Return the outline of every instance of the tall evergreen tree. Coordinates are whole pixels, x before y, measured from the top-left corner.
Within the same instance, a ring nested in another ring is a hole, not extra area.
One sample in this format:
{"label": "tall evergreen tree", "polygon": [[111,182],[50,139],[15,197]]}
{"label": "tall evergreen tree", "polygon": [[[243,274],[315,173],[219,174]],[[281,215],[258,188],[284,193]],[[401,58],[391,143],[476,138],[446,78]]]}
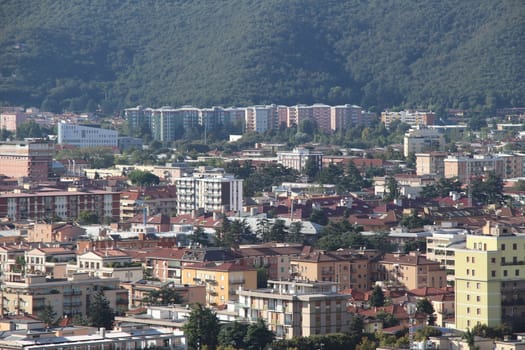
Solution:
{"label": "tall evergreen tree", "polygon": [[210,350],[216,349],[218,341],[218,334],[220,330],[220,326],[219,321],[215,313],[210,309],[202,305],[197,303],[193,307],[183,328],[185,334],[188,347],[189,350],[200,350],[205,346]]}
{"label": "tall evergreen tree", "polygon": [[90,302],[88,310],[88,317],[90,325],[94,327],[103,327],[107,329],[112,329],[113,324],[114,320],[115,314],[113,310],[110,306],[109,302],[105,296],[102,291],[99,291],[93,295]]}
{"label": "tall evergreen tree", "polygon": [[244,341],[247,346],[246,349],[249,350],[260,350],[265,348],[268,344],[272,343],[275,338],[275,334],[267,328],[266,324],[263,320],[259,318],[256,324],[251,324],[248,328]]}
{"label": "tall evergreen tree", "polygon": [[376,286],[373,290],[371,294],[369,302],[371,306],[379,307],[384,306],[385,302],[385,297],[383,292],[380,286]]}

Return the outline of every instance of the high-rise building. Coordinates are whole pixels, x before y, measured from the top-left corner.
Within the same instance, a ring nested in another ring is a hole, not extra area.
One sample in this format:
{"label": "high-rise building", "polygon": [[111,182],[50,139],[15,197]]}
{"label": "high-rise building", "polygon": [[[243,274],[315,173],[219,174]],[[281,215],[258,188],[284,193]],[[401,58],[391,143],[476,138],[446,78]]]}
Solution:
{"label": "high-rise building", "polygon": [[445,152],[439,152],[435,152],[423,153],[416,153],[416,173],[418,176],[427,175],[435,175],[440,177],[444,177],[444,161],[449,154]]}
{"label": "high-rise building", "polygon": [[245,127],[247,132],[263,132],[273,127],[273,117],[272,108],[268,106],[255,106],[251,107],[248,107],[244,110],[246,111],[245,118]]}
{"label": "high-rise building", "polygon": [[177,191],[177,214],[189,214],[202,208],[205,212],[222,211],[228,210],[238,212],[242,212],[243,196],[243,179],[236,179],[233,175],[225,174],[223,170],[218,171],[216,169],[213,171],[206,171],[194,173],[191,176],[181,177],[175,180]]}
{"label": "high-rise building", "polygon": [[104,129],[100,128],[67,123],[58,123],[58,144],[72,145],[80,148],[99,147],[109,147],[118,148],[118,132],[114,130]]}
{"label": "high-rise building", "polygon": [[525,245],[525,235],[513,233],[510,227],[488,221],[484,227],[481,234],[467,234],[465,248],[455,250],[455,292],[456,328],[460,330],[472,329],[475,325],[482,324],[491,327],[498,326],[505,322],[512,323],[512,319],[522,318],[525,313],[525,303],[523,297],[525,290],[525,260],[523,256],[523,252]]}
{"label": "high-rise building", "polygon": [[51,143],[43,141],[18,141],[16,142],[0,142],[0,173],[6,176],[19,178],[26,177],[33,181],[44,181],[48,180],[52,170],[52,161],[54,153],[54,148]]}

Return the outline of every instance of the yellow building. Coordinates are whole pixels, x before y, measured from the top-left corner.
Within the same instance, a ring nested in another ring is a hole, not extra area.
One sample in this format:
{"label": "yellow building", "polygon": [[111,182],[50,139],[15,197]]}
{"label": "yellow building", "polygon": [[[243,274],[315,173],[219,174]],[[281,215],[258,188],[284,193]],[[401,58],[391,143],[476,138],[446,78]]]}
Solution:
{"label": "yellow building", "polygon": [[253,289],[257,288],[257,271],[253,268],[238,264],[232,263],[224,263],[217,265],[214,263],[199,263],[195,264],[187,265],[182,268],[182,284],[199,284],[206,285],[206,301],[207,305],[221,305],[225,304],[230,300],[237,300],[236,292],[240,286],[244,289]]}
{"label": "yellow building", "polygon": [[456,250],[455,291],[456,329],[464,330],[473,327],[477,324],[484,324],[490,327],[496,326],[515,317],[521,317],[525,311],[525,298],[523,294],[525,290],[525,257],[523,253],[525,249],[525,235],[518,235],[511,232],[510,228],[497,224],[487,222],[480,234],[467,235],[465,248]]}

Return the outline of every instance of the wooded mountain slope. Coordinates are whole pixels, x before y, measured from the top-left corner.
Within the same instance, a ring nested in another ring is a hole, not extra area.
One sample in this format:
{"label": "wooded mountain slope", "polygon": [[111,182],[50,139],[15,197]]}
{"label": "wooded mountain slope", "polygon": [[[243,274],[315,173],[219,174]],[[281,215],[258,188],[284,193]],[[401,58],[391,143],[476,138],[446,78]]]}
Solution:
{"label": "wooded mountain slope", "polygon": [[488,108],[525,105],[525,3],[520,0],[403,0],[348,0],[226,0],[187,1],[89,0],[5,0],[0,2],[0,103],[42,106],[50,110],[94,110],[99,103],[107,110],[143,104],[152,106],[192,104],[201,107],[215,105],[245,105],[255,103],[355,103],[378,109],[391,106]]}

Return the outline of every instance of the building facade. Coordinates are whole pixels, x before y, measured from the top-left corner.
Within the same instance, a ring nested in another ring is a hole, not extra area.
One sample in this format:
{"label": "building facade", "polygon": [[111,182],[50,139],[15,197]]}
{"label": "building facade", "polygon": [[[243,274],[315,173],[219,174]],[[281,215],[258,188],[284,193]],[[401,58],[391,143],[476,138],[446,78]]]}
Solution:
{"label": "building facade", "polygon": [[444,161],[444,178],[456,178],[463,184],[468,184],[471,182],[472,178],[481,176],[489,172],[493,172],[498,176],[504,178],[506,173],[505,166],[505,160],[500,157],[488,155],[475,155],[471,157],[467,156],[448,156]]}
{"label": "building facade", "polygon": [[299,148],[294,148],[294,150],[290,152],[277,152],[278,163],[288,168],[294,169],[301,173],[303,172],[306,164],[309,159],[313,159],[314,163],[317,165],[318,169],[322,169],[322,165],[323,153],[319,152],[312,151],[306,148],[297,147]]}
{"label": "building facade", "polygon": [[228,210],[230,211],[241,212],[243,201],[243,179],[237,179],[232,175],[226,174],[222,169],[219,171],[207,171],[195,173],[191,176],[177,178],[175,181],[177,190],[177,214],[190,214],[202,208],[205,212],[222,211]]}
{"label": "building facade", "polygon": [[430,152],[428,153],[416,153],[416,173],[418,176],[429,175],[434,175],[438,177],[444,177],[444,160],[449,155],[445,152]]}
{"label": "building facade", "polygon": [[107,147],[118,148],[118,131],[106,129],[67,123],[58,123],[58,144],[71,145],[81,148],[98,147]]}
{"label": "building facade", "polygon": [[411,154],[414,154],[424,152],[440,151],[444,148],[445,142],[443,134],[439,131],[434,129],[423,128],[419,126],[417,126],[409,130],[405,133],[404,140],[404,156],[407,157]]}
{"label": "building facade", "polygon": [[385,127],[388,129],[393,121],[398,120],[403,123],[413,126],[424,125],[422,126],[433,125],[435,120],[435,113],[427,111],[407,110],[398,112],[386,111],[381,113],[381,122],[385,123]]}
{"label": "building facade", "polygon": [[0,142],[0,174],[10,177],[21,178],[26,177],[32,181],[46,181],[52,176],[52,164],[54,152],[54,148],[51,143],[42,141],[26,141],[22,142]]}
{"label": "building facade", "polygon": [[289,339],[296,337],[345,332],[346,331],[349,314],[346,310],[346,302],[349,296],[336,293],[337,288],[335,283],[327,282],[303,282],[273,281],[268,281],[269,288],[248,290],[240,289],[236,292],[239,296],[239,303],[243,308],[241,317],[246,318],[251,322],[255,322],[260,319],[264,320],[270,330],[274,332],[277,338],[284,339]]}
{"label": "building facade", "polygon": [[18,126],[23,123],[26,119],[26,115],[24,113],[15,111],[7,111],[0,114],[0,130],[4,129],[8,131],[10,131],[16,133]]}

